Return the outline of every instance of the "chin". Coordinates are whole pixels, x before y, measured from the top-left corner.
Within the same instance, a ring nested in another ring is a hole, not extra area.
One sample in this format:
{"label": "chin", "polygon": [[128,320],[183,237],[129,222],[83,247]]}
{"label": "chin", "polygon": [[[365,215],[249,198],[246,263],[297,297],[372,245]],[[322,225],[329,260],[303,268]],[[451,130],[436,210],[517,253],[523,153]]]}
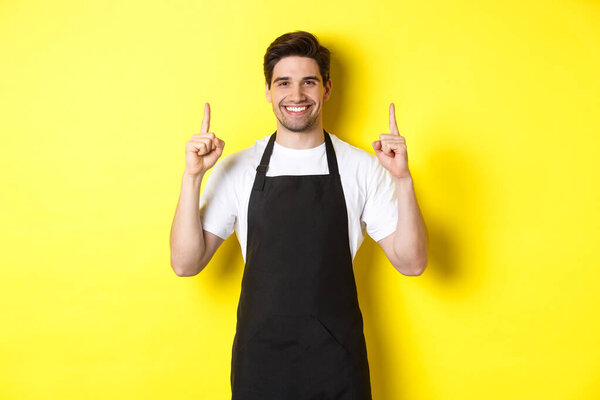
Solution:
{"label": "chin", "polygon": [[280,123],[288,130],[292,132],[299,133],[301,133],[310,130],[315,124],[316,120],[314,121],[309,121],[308,123],[300,125],[292,125],[290,124],[286,121],[282,122],[280,119]]}
{"label": "chin", "polygon": [[285,125],[284,123],[284,127],[287,129],[292,132],[299,133],[305,132],[309,130],[312,126],[313,125],[297,126],[293,126]]}

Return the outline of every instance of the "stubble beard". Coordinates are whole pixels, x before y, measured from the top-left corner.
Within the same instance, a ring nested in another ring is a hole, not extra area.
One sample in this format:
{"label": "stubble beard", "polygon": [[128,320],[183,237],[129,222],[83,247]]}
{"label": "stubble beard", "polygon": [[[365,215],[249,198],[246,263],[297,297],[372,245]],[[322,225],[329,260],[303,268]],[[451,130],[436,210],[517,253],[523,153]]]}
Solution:
{"label": "stubble beard", "polygon": [[280,123],[288,130],[292,132],[303,132],[308,130],[314,126],[317,120],[318,115],[312,116],[313,115],[308,115],[300,121],[294,121],[294,123],[287,118],[286,117],[285,111],[280,109],[280,115],[276,113],[277,118]]}

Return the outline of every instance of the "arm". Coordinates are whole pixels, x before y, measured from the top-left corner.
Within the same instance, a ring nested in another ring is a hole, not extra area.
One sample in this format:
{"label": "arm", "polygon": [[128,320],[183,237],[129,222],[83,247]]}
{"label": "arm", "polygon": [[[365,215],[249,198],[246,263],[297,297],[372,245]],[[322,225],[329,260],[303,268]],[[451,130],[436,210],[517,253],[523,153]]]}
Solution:
{"label": "arm", "polygon": [[179,276],[192,276],[198,274],[208,263],[223,241],[220,237],[202,229],[198,202],[203,175],[190,175],[184,171],[182,182],[181,192],[170,234],[171,260],[172,269]]}
{"label": "arm", "polygon": [[394,267],[400,272],[405,275],[415,276],[422,274],[426,267],[427,263],[427,252],[428,238],[427,231],[416,198],[413,185],[412,178],[403,179],[398,179],[394,178],[396,188],[398,207],[398,219],[396,231],[378,242],[386,255]]}
{"label": "arm", "polygon": [[171,267],[178,276],[192,276],[198,274],[208,263],[224,239],[204,230],[203,231],[198,204],[201,183],[205,174],[216,162],[223,152],[224,142],[208,131],[210,122],[210,108],[208,102],[205,107],[201,133],[193,136],[186,144],[186,166],[183,176],[180,196],[172,225],[170,236],[171,260]]}
{"label": "arm", "polygon": [[396,231],[378,242],[390,261],[398,271],[405,275],[421,275],[427,266],[427,256],[428,234],[415,195],[412,177],[409,171],[405,138],[399,135],[393,102],[390,106],[390,128],[391,134],[380,134],[380,140],[374,142],[373,147],[381,164],[392,174],[397,193],[398,219]]}

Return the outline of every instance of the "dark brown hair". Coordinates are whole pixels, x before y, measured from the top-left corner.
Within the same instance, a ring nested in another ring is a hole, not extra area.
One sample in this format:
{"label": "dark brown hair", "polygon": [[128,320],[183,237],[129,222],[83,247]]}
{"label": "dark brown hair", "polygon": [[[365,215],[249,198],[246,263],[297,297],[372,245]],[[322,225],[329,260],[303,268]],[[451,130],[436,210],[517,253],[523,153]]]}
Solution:
{"label": "dark brown hair", "polygon": [[283,34],[272,42],[265,53],[263,66],[264,68],[265,79],[270,89],[274,65],[281,59],[288,56],[299,56],[313,58],[319,66],[320,73],[323,80],[323,86],[329,79],[330,57],[330,51],[319,43],[316,37],[308,32],[300,31]]}

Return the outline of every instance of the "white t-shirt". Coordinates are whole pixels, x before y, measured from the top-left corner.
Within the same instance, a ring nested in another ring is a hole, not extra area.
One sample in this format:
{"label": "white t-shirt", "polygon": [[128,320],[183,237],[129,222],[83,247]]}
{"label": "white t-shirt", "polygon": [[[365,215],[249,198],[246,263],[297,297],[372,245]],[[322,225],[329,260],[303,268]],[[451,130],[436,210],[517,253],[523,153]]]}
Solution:
{"label": "white t-shirt", "polygon": [[[390,174],[379,162],[375,156],[349,144],[330,134],[337,161],[348,214],[349,243],[353,260],[366,232],[377,242],[395,231],[397,223],[397,201],[394,183]],[[200,214],[203,229],[225,239],[231,235],[235,229],[245,261],[246,255],[248,204],[258,165],[271,135],[267,136],[256,141],[254,145],[225,157],[217,162],[209,176],[205,188],[200,197]],[[310,149],[293,149],[284,147],[275,142],[266,176],[293,175],[320,175],[329,173],[327,161],[325,143]]]}

